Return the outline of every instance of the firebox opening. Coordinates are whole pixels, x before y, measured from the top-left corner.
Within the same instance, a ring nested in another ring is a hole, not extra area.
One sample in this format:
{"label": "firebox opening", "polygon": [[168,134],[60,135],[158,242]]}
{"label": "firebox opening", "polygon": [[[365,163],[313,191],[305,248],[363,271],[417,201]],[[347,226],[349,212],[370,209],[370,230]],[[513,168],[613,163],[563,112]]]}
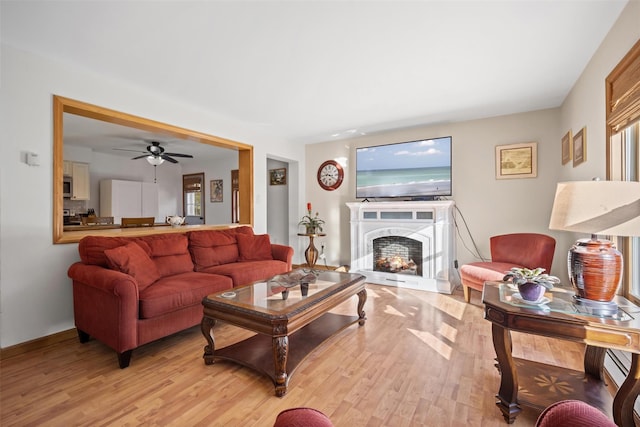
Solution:
{"label": "firebox opening", "polygon": [[374,271],[402,274],[422,276],[422,242],[403,236],[386,236],[377,238],[373,240],[373,267]]}

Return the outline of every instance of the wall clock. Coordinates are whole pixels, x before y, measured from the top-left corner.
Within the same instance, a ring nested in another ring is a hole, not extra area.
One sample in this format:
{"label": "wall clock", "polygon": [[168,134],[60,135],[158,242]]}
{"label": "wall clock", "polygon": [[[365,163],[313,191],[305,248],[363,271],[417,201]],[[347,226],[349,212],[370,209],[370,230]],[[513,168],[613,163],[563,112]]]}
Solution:
{"label": "wall clock", "polygon": [[333,160],[328,160],[323,163],[320,166],[317,173],[317,180],[319,185],[324,189],[328,191],[332,191],[338,188],[341,184],[343,180],[344,176],[344,171],[340,164]]}

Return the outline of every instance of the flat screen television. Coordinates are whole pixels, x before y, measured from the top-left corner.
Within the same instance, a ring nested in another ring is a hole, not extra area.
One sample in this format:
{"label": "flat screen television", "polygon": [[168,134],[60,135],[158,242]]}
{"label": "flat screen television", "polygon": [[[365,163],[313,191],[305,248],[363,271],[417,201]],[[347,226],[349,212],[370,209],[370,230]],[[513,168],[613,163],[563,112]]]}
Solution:
{"label": "flat screen television", "polygon": [[370,199],[385,198],[402,198],[424,200],[434,199],[440,196],[452,196],[452,156],[451,152],[452,138],[448,136],[374,146],[356,148],[356,198]]}

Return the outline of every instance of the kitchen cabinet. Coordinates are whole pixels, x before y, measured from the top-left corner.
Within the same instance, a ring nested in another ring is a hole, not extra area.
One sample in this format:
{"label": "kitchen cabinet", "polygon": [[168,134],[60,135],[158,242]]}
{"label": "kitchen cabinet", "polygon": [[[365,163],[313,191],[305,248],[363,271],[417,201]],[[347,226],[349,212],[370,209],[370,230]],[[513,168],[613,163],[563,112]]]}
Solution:
{"label": "kitchen cabinet", "polygon": [[72,162],[71,167],[71,175],[73,179],[71,200],[90,200],[90,185],[89,164],[85,163]]}
{"label": "kitchen cabinet", "polygon": [[73,162],[69,161],[64,161],[63,164],[63,175],[66,176],[72,176],[72,168]]}
{"label": "kitchen cabinet", "polygon": [[100,216],[114,216],[114,223],[120,223],[122,217],[155,217],[157,222],[158,210],[158,188],[157,184],[145,182],[118,180],[102,180],[100,183]]}

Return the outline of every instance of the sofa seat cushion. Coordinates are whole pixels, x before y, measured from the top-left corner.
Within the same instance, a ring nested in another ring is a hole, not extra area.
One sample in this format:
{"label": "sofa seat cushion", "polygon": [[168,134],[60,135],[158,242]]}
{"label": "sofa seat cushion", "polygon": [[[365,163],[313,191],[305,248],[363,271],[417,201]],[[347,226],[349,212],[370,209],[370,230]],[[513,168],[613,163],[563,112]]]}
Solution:
{"label": "sofa seat cushion", "polygon": [[139,318],[144,319],[152,318],[182,309],[186,307],[201,304],[203,298],[209,294],[233,288],[233,282],[229,277],[213,274],[208,274],[193,272],[188,272],[161,278],[139,293]]}
{"label": "sofa seat cushion", "polygon": [[239,262],[215,266],[202,270],[206,273],[218,274],[230,277],[233,281],[234,287],[246,285],[256,281],[268,279],[278,274],[284,273],[288,271],[287,263],[279,260],[270,260],[266,261],[253,261]]}
{"label": "sofa seat cushion", "polygon": [[132,242],[125,245],[103,251],[108,261],[110,268],[120,271],[135,278],[138,285],[138,289],[142,290],[149,286],[161,277],[156,267],[156,265],[149,256],[148,252],[136,243]]}
{"label": "sofa seat cushion", "polygon": [[517,264],[498,262],[475,262],[473,263],[466,264],[460,267],[460,275],[462,280],[465,285],[470,286],[478,290],[482,290],[485,282],[488,281],[502,281],[507,272],[514,267],[523,267]]}

